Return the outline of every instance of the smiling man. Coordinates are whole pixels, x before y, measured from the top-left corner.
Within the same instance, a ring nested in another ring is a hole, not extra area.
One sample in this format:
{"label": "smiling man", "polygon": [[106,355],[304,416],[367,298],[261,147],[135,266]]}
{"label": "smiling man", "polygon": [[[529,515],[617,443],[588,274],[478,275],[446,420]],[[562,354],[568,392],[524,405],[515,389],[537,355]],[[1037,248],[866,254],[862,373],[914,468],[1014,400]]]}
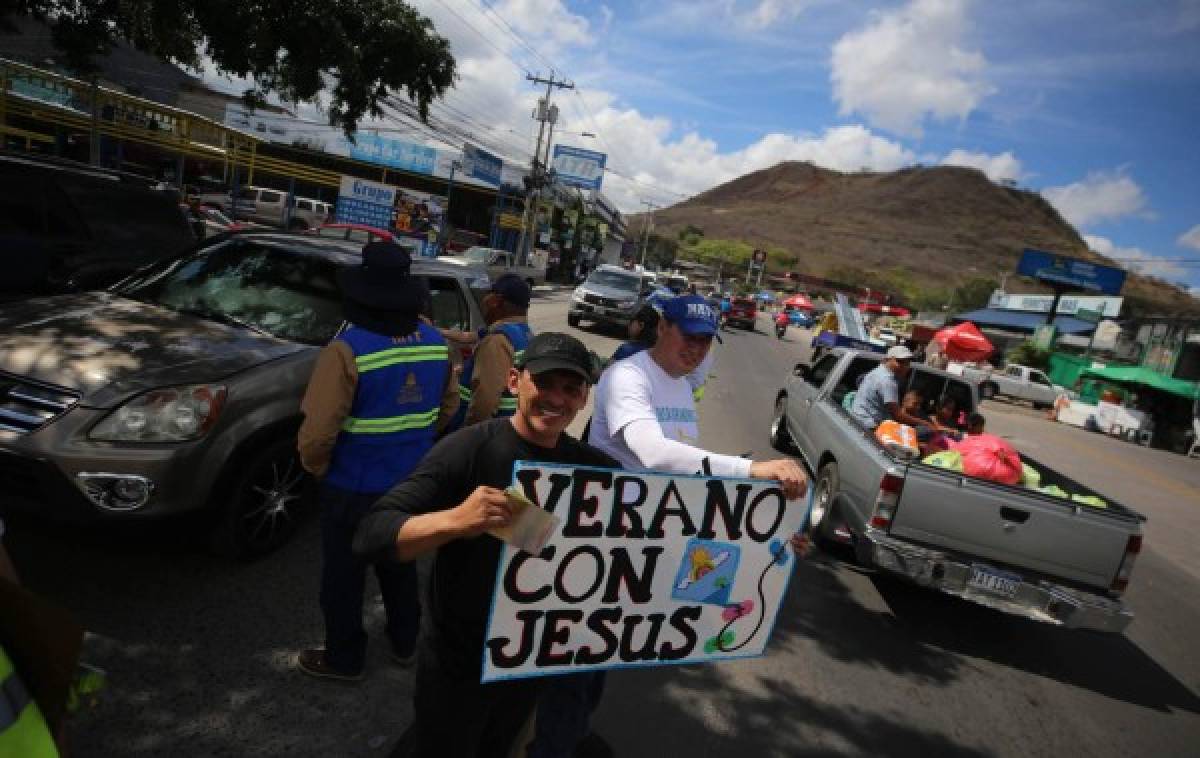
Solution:
{"label": "smiling man", "polygon": [[409,561],[436,550],[431,579],[429,622],[420,644],[414,701],[415,720],[394,754],[420,756],[507,756],[514,738],[531,713],[542,686],[540,678],[480,684],[486,626],[502,542],[484,532],[508,524],[512,513],[503,489],[511,483],[513,462],[523,460],[606,467],[619,465],[612,458],[566,435],[564,431],[587,402],[592,367],[590,354],[581,342],[566,334],[544,333],[533,338],[508,377],[507,389],[517,400],[513,417],[488,420],[447,436],[428,454],[412,475],[381,498],[359,527],[354,544],[356,553],[372,559]]}

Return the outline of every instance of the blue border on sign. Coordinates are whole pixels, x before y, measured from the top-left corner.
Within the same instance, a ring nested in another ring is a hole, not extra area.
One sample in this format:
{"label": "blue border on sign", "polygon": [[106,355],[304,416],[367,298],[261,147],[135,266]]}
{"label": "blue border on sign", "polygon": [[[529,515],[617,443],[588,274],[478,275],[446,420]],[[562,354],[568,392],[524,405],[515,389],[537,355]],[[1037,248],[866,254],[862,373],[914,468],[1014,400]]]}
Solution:
{"label": "blue border on sign", "polygon": [[[513,674],[484,679],[483,674],[487,667],[487,649],[486,629],[490,629],[497,599],[502,583],[501,568],[512,547],[503,541],[495,569],[496,573],[485,632],[484,646],[481,651],[481,683],[487,683],[539,677],[565,675],[594,671],[684,665],[698,665],[764,657],[768,654],[766,644],[761,653],[751,653],[699,660],[638,662],[590,666],[586,668],[542,669],[535,673]],[[768,480],[691,474],[674,474],[644,470],[637,470],[519,460],[514,462],[509,487],[516,483],[516,472],[523,467],[549,468],[611,472],[623,474],[646,474],[681,479],[721,480],[759,485]],[[771,619],[767,636],[768,644],[773,635],[777,620],[799,560],[791,560],[792,567],[785,578],[779,602]],[[804,515],[798,533],[803,532],[808,526],[814,494],[810,481]]]}

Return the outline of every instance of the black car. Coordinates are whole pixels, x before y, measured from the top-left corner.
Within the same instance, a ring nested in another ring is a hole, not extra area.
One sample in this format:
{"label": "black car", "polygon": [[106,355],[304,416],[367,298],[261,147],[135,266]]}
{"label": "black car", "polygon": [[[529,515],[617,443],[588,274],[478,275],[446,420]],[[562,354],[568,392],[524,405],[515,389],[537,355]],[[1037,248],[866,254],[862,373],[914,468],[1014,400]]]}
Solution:
{"label": "black car", "polygon": [[179,208],[178,195],[172,190],[159,190],[143,178],[83,166],[73,162],[6,156],[0,158],[0,224],[0,247],[11,264],[0,279],[0,299],[103,288],[160,257],[182,251],[195,243],[196,235]]}

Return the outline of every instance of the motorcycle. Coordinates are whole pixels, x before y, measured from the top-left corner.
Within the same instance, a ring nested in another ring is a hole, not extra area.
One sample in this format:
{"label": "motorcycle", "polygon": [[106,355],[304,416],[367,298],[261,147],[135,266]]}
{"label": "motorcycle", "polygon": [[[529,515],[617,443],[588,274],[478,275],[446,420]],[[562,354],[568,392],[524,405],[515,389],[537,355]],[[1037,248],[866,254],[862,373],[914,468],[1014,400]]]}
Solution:
{"label": "motorcycle", "polygon": [[782,322],[777,320],[775,323],[775,333],[777,338],[782,340],[786,332],[788,324],[785,320]]}

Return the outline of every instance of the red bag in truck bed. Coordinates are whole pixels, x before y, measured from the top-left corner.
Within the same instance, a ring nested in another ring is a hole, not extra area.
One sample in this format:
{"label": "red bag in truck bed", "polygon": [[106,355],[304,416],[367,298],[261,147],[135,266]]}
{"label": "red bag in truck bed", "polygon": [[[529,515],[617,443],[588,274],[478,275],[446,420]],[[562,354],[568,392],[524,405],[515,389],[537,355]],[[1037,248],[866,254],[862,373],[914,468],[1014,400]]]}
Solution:
{"label": "red bag in truck bed", "polygon": [[961,454],[964,475],[1010,485],[1018,484],[1021,478],[1022,468],[1020,456],[1010,443],[996,435],[988,434],[966,436],[954,449]]}

